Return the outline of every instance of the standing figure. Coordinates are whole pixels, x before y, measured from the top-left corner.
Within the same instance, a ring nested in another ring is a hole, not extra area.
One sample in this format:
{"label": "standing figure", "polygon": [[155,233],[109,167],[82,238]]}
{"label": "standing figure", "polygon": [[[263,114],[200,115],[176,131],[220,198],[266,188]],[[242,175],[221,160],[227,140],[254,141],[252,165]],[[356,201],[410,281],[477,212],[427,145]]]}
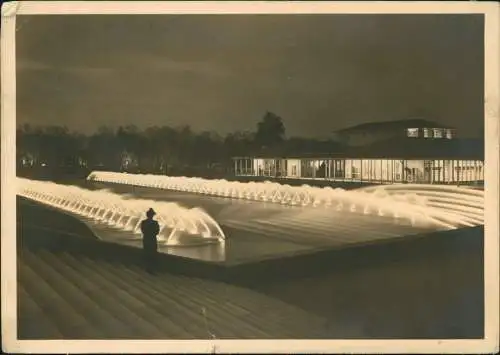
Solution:
{"label": "standing figure", "polygon": [[146,271],[150,273],[154,273],[156,268],[157,248],[157,236],[159,233],[159,223],[155,220],[152,219],[156,213],[151,207],[146,213],[147,218],[141,222],[141,231],[143,235],[143,248],[144,254],[143,254]]}

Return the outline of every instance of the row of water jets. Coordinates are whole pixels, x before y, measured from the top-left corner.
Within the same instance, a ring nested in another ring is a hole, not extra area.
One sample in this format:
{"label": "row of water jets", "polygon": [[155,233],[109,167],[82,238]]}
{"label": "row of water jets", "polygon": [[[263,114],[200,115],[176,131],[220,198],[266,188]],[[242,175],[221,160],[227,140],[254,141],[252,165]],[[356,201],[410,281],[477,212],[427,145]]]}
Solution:
{"label": "row of water jets", "polygon": [[118,230],[131,232],[135,239],[141,238],[140,222],[145,218],[145,212],[152,206],[157,213],[155,218],[159,223],[161,228],[158,238],[160,244],[171,246],[206,243],[211,242],[223,242],[225,238],[223,231],[215,220],[200,208],[185,208],[175,203],[137,199],[129,199],[117,194],[104,190],[91,191],[74,186],[62,185],[50,182],[46,182],[17,178],[17,194],[24,197],[68,212],[90,220],[95,223],[108,225]]}
{"label": "row of water jets", "polygon": [[483,210],[484,198],[484,191],[446,186],[424,185],[390,185],[393,189],[383,186],[367,189],[347,190],[329,187],[293,186],[271,182],[250,182],[246,183],[224,180],[182,177],[174,177],[157,175],[118,173],[114,172],[94,171],[86,178],[90,181],[113,183],[147,187],[224,197],[276,203],[293,206],[334,208],[339,211],[343,210],[367,214],[372,214],[410,220],[412,224],[429,224],[450,229],[474,226],[484,224]]}
{"label": "row of water jets", "polygon": [[418,196],[421,200],[425,201],[425,205],[433,216],[438,219],[451,221],[456,226],[473,226],[484,225],[484,190],[465,186],[442,185],[422,184],[393,184],[391,185],[371,186],[359,190],[362,192],[387,196]]}

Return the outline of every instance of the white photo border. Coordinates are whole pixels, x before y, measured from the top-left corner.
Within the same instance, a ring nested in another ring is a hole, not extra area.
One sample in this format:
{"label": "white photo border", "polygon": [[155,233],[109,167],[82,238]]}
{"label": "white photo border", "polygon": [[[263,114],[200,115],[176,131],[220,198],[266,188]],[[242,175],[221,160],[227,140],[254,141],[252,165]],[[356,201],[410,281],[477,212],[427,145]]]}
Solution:
{"label": "white photo border", "polygon": [[[4,352],[17,353],[188,353],[491,353],[498,352],[499,336],[499,123],[499,91],[500,35],[499,20],[500,8],[496,2],[375,2],[278,2],[250,1],[232,2],[200,1],[196,2],[168,1],[100,1],[96,2],[76,1],[20,1],[3,4],[1,23],[1,208],[2,303],[2,347]],[[484,14],[485,28],[485,227],[484,251],[485,269],[485,338],[476,340],[262,340],[26,340],[17,340],[17,302],[16,213],[15,171],[16,143],[16,67],[15,36],[17,15],[65,15],[106,14],[110,15],[187,14],[249,14],[392,14]]]}

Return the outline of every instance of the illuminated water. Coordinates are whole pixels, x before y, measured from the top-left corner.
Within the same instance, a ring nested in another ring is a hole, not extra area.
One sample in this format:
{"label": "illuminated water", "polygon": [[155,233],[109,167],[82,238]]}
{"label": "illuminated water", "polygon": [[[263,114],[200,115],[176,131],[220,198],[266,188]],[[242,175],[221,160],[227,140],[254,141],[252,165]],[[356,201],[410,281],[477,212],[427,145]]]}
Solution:
{"label": "illuminated water", "polygon": [[99,171],[90,173],[87,179],[91,181],[106,182],[162,189],[231,198],[275,203],[283,205],[322,208],[333,208],[338,211],[348,211],[370,215],[389,216],[398,219],[408,219],[414,225],[433,225],[450,229],[484,224],[484,192],[480,190],[469,189],[454,186],[398,184],[394,185],[385,185],[355,190],[347,190],[329,187],[319,188],[306,185],[300,186],[293,186],[270,182],[252,182],[246,183],[223,180],[210,180],[199,178],[176,177],[141,174],[131,174]]}
{"label": "illuminated water", "polygon": [[[120,231],[132,232],[136,239],[141,239],[140,223],[145,217],[145,212],[151,207],[157,212],[155,219],[159,222],[161,230],[158,239],[160,245],[173,246],[196,245],[215,242],[220,243],[224,242],[225,236],[222,230],[216,221],[200,208],[186,208],[171,202],[137,199],[128,199],[121,195],[104,190],[91,191],[74,186],[62,185],[50,182],[46,182],[17,178],[17,194],[27,198],[88,219],[95,223],[108,225]],[[129,233],[124,233],[124,237]]]}

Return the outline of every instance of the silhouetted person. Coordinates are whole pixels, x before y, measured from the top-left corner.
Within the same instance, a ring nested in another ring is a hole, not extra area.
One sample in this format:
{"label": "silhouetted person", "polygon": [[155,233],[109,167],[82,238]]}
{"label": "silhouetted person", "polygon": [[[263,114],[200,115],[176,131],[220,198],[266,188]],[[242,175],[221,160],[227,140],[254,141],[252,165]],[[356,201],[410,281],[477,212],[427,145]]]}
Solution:
{"label": "silhouetted person", "polygon": [[147,218],[141,222],[141,231],[143,235],[143,248],[144,254],[143,254],[146,270],[146,271],[150,273],[154,273],[156,267],[157,247],[157,236],[160,230],[159,225],[157,221],[153,220],[154,215],[156,214],[154,210],[151,207],[146,213]]}

